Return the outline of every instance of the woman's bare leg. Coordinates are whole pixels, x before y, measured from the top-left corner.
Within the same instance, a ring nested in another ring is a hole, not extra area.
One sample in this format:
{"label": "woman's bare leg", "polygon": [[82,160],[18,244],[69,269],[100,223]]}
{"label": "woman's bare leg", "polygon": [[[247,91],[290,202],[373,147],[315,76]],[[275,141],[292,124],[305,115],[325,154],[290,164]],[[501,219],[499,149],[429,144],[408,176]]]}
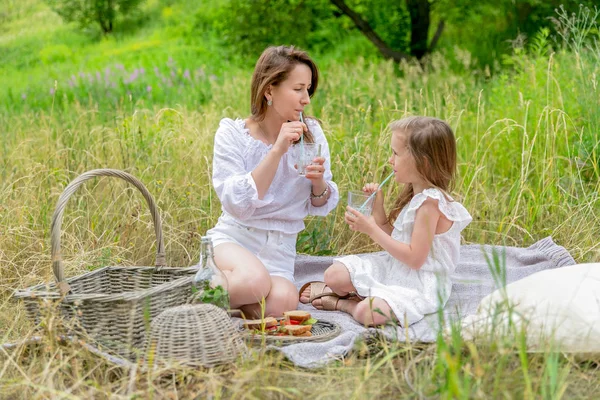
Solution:
{"label": "woman's bare leg", "polygon": [[214,247],[214,255],[217,266],[227,276],[228,286],[228,290],[230,297],[230,307],[233,309],[239,308],[246,305],[259,303],[264,298],[266,298],[271,290],[271,278],[267,270],[261,261],[250,251],[234,243],[224,243]]}
{"label": "woman's bare leg", "polygon": [[264,316],[272,316],[277,317],[282,316],[283,312],[287,311],[296,310],[298,305],[298,292],[294,284],[290,281],[282,277],[276,276],[271,276],[271,289],[266,299],[264,306],[264,314],[263,311],[263,304],[259,303],[244,306],[241,308],[246,318],[261,318]]}

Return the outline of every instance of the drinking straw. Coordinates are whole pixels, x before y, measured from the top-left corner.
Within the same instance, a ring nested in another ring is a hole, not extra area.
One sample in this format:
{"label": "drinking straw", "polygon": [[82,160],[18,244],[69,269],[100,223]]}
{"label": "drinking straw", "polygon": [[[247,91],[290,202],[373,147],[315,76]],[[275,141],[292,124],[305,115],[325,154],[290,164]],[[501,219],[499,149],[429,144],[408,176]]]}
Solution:
{"label": "drinking straw", "polygon": [[[376,195],[377,191],[375,191],[369,196],[361,206],[360,209],[364,208],[369,201]],[[393,172],[385,178],[379,186],[378,189],[380,189],[394,174]]]}
{"label": "drinking straw", "polygon": [[[300,139],[301,157],[302,163],[304,163],[305,154],[304,153],[304,146],[303,137],[304,135],[302,131]],[[304,123],[302,111],[299,115],[300,121],[300,122]]]}

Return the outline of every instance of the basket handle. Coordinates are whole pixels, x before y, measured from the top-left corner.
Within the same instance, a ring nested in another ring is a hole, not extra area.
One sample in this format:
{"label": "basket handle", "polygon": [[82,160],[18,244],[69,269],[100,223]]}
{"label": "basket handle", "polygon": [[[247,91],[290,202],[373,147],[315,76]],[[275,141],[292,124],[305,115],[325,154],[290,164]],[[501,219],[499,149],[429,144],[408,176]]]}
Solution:
{"label": "basket handle", "polygon": [[69,198],[85,181],[101,176],[110,176],[120,178],[134,185],[141,192],[147,203],[151,212],[155,230],[157,244],[156,267],[162,267],[166,265],[164,246],[161,221],[158,209],[153,198],[143,183],[133,176],[123,171],[111,169],[96,169],[84,173],[77,177],[68,185],[58,199],[57,205],[52,218],[51,229],[51,252],[52,266],[57,282],[63,293],[67,292],[69,289],[65,281],[60,244],[61,239],[60,234],[64,209]]}

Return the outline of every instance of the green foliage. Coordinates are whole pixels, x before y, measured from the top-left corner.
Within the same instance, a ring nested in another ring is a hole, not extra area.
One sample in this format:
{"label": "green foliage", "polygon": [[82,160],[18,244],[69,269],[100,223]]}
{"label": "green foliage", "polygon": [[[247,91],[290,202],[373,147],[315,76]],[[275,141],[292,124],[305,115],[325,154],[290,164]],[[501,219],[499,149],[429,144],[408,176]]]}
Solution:
{"label": "green foliage", "polygon": [[142,0],[46,0],[50,7],[67,22],[76,22],[84,27],[97,23],[105,34],[112,32],[117,16],[124,16],[132,12],[140,4]]}
{"label": "green foliage", "polygon": [[497,61],[503,55],[510,54],[514,47],[524,47],[526,42],[531,40],[543,30],[547,30],[547,37],[557,37],[560,32],[557,28],[557,10],[562,9],[568,15],[579,12],[581,7],[593,7],[596,0],[531,0],[515,1],[511,0],[483,1],[474,2],[469,0],[440,0],[434,3],[434,13],[437,18],[445,19],[448,23],[447,28],[441,39],[441,46],[450,49],[457,47],[468,51],[474,56],[473,65],[479,68],[489,67],[497,71],[500,67]]}
{"label": "green foliage", "polygon": [[198,26],[215,30],[218,35],[226,44],[234,46],[240,53],[249,55],[253,58],[269,45],[290,44],[305,48],[313,41],[331,43],[328,39],[312,33],[318,30],[324,18],[332,20],[330,9],[324,0],[277,0],[268,2],[259,0],[242,1],[228,0],[210,14],[205,13],[202,9],[197,12],[196,17]]}
{"label": "green foliage", "polygon": [[319,219],[315,219],[313,224],[309,224],[308,228],[300,232],[298,236],[296,248],[298,253],[323,256],[329,255],[333,255],[334,253],[330,246],[331,244],[332,234],[331,230],[332,224],[323,223]]}
{"label": "green foliage", "polygon": [[62,43],[57,45],[52,45],[45,47],[40,51],[39,55],[40,59],[45,65],[49,65],[54,63],[61,62],[68,60],[73,54],[70,48]]}
{"label": "green foliage", "polygon": [[199,288],[194,287],[193,292],[198,292],[199,289],[201,291],[200,295],[196,294],[196,296],[201,303],[212,304],[220,308],[228,309],[230,304],[229,294],[220,284],[214,288],[211,287],[209,281],[201,281],[201,287]]}
{"label": "green foliage", "polygon": [[[346,2],[353,10],[361,15],[388,46],[395,50],[407,53],[410,53],[410,18],[404,1],[376,0],[350,0]],[[346,24],[349,24],[349,19],[345,16]],[[352,24],[351,29],[357,29]]]}
{"label": "green foliage", "polygon": [[[333,46],[340,45],[350,36],[361,35],[351,20],[340,12],[329,0],[278,0],[269,2],[261,0],[240,1],[228,0],[215,9],[204,7],[196,12],[197,26],[202,29],[214,29],[226,44],[235,48],[244,54],[259,54],[268,45],[292,44],[314,52],[331,51]],[[408,49],[410,26],[409,18],[403,2],[382,0],[354,0],[347,3],[361,15],[387,44],[396,50],[404,51]]]}
{"label": "green foliage", "polygon": [[554,25],[557,34],[560,38],[563,46],[574,52],[579,53],[587,47],[594,51],[600,60],[600,54],[598,46],[600,39],[600,26],[599,22],[600,14],[600,10],[595,5],[593,9],[581,5],[577,13],[571,12],[562,5],[556,11],[556,18],[553,18]]}

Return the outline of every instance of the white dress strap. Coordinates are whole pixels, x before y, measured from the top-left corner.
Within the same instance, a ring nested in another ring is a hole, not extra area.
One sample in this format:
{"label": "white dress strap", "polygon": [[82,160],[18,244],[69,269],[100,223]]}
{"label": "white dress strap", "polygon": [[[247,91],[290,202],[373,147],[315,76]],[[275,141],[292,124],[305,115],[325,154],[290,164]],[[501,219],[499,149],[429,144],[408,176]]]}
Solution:
{"label": "white dress strap", "polygon": [[422,206],[426,199],[431,198],[438,201],[438,207],[441,213],[449,220],[457,223],[461,230],[465,227],[472,221],[472,217],[462,204],[456,201],[439,189],[435,188],[429,188],[415,195],[407,206],[402,219],[402,225],[412,224],[414,223],[417,210]]}

